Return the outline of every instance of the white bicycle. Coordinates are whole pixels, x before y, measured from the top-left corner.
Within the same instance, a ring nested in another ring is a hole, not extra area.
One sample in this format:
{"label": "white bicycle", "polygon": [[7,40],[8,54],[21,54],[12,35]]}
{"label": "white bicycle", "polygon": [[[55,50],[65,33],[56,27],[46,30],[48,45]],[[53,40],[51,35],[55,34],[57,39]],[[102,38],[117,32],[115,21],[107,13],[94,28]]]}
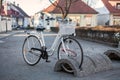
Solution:
{"label": "white bicycle", "polygon": [[[56,47],[57,49],[57,56],[58,60],[61,59],[69,58],[73,58],[73,59],[77,60],[80,69],[83,61],[83,50],[80,44],[73,36],[75,33],[75,28],[71,27],[73,28],[68,27],[71,25],[60,24],[62,25],[60,25],[61,27],[50,49],[48,49],[45,43],[45,39],[44,38],[46,34],[45,34],[42,32],[46,29],[44,28],[40,28],[36,29],[37,31],[36,33],[32,34],[31,34],[26,38],[25,38],[22,49],[23,57],[25,61],[27,64],[32,66],[36,64],[41,60],[39,59],[45,59],[47,63],[48,62],[49,62],[48,58],[54,54]],[[63,64],[63,67],[67,69],[69,72],[73,72],[72,71],[69,67],[68,65],[68,67],[64,67],[67,64]]]}

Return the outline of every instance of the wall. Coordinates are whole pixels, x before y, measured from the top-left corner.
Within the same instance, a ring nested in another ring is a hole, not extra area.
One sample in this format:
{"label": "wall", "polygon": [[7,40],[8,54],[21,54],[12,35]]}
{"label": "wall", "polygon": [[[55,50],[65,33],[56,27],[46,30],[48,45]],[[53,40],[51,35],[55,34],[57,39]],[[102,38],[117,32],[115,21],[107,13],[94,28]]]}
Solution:
{"label": "wall", "polygon": [[112,6],[116,7],[116,3],[120,3],[120,1],[109,1],[109,4],[110,2]]}
{"label": "wall", "polygon": [[[102,1],[103,0],[86,0],[86,4],[87,4],[99,13],[97,16],[97,21],[98,21],[97,25],[106,25],[104,24],[110,20],[110,14],[109,16],[110,13],[108,9],[107,9]],[[83,1],[84,1],[85,0],[83,0]],[[88,1],[88,2],[87,3],[87,1]]]}
{"label": "wall", "polygon": [[26,26],[30,25],[29,18],[24,17],[26,18],[24,18],[24,23],[23,27],[28,27]]}
{"label": "wall", "polygon": [[[85,26],[89,27],[93,27],[97,26],[97,15],[95,14],[70,14],[69,13],[68,18],[72,19],[73,22],[76,22],[76,26],[77,24],[78,23],[80,27],[87,27]],[[54,16],[58,17],[62,15],[59,14],[55,14]],[[90,25],[88,25],[88,21],[89,22]],[[88,20],[88,19],[89,19],[90,20]],[[55,21],[54,22],[55,24]]]}
{"label": "wall", "polygon": [[106,24],[108,21],[111,22],[110,17],[110,15],[108,14],[98,14],[97,17],[98,23],[96,24],[101,25],[106,25]]}

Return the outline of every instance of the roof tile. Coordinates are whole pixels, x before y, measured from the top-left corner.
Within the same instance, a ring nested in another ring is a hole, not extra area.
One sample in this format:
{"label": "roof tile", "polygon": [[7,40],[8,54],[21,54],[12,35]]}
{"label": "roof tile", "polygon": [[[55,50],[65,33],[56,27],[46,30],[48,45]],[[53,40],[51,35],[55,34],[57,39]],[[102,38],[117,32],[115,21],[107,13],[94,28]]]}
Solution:
{"label": "roof tile", "polygon": [[[69,14],[97,14],[97,12],[92,8],[85,4],[83,1],[79,0],[78,2],[72,4],[69,11]],[[42,11],[46,12],[57,13],[59,14],[60,12],[60,10],[54,6],[52,5],[50,5],[50,6]],[[64,6],[64,3],[63,5],[64,2],[59,2],[59,5]],[[61,0],[63,1],[65,0]]]}

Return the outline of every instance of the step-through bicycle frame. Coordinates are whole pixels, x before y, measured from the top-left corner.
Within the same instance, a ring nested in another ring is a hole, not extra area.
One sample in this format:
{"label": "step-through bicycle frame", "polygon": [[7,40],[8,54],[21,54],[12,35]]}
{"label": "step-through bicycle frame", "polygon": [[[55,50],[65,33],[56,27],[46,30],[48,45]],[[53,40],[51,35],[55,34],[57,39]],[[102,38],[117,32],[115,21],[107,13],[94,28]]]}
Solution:
{"label": "step-through bicycle frame", "polygon": [[[68,54],[65,48],[64,41],[63,42],[64,38],[65,37],[65,38],[71,36],[66,34],[66,36],[65,34],[61,34],[59,31],[58,34],[45,34],[44,35],[43,31],[39,31],[41,32],[33,33],[35,34],[29,33],[29,35],[34,35],[38,38],[40,42],[42,47],[47,47],[45,43],[45,38],[43,37],[48,36],[55,36],[53,35],[57,36],[54,38],[54,41],[50,48],[49,47],[46,51],[51,53],[48,53],[49,56],[52,56],[54,54],[55,50],[58,46],[61,41],[62,43],[62,45],[64,50],[66,54]],[[76,34],[71,34],[74,35]]]}

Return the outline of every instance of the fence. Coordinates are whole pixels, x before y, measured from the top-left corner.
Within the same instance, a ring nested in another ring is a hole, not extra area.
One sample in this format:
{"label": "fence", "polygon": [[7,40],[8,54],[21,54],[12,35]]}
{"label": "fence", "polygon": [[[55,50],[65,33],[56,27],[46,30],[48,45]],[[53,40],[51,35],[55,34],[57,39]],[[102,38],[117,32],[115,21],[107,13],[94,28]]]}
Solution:
{"label": "fence", "polygon": [[12,23],[10,19],[4,20],[6,19],[4,19],[0,21],[0,32],[2,32],[11,31],[12,29],[12,24],[11,26]]}
{"label": "fence", "polygon": [[[76,29],[77,36],[85,39],[94,41],[106,44],[110,44],[109,45],[117,47],[119,42],[119,41],[116,36],[117,33],[120,32],[120,29],[117,28],[105,27],[101,29],[97,28],[98,29],[92,28],[80,28]],[[120,35],[119,36],[120,38]]]}

